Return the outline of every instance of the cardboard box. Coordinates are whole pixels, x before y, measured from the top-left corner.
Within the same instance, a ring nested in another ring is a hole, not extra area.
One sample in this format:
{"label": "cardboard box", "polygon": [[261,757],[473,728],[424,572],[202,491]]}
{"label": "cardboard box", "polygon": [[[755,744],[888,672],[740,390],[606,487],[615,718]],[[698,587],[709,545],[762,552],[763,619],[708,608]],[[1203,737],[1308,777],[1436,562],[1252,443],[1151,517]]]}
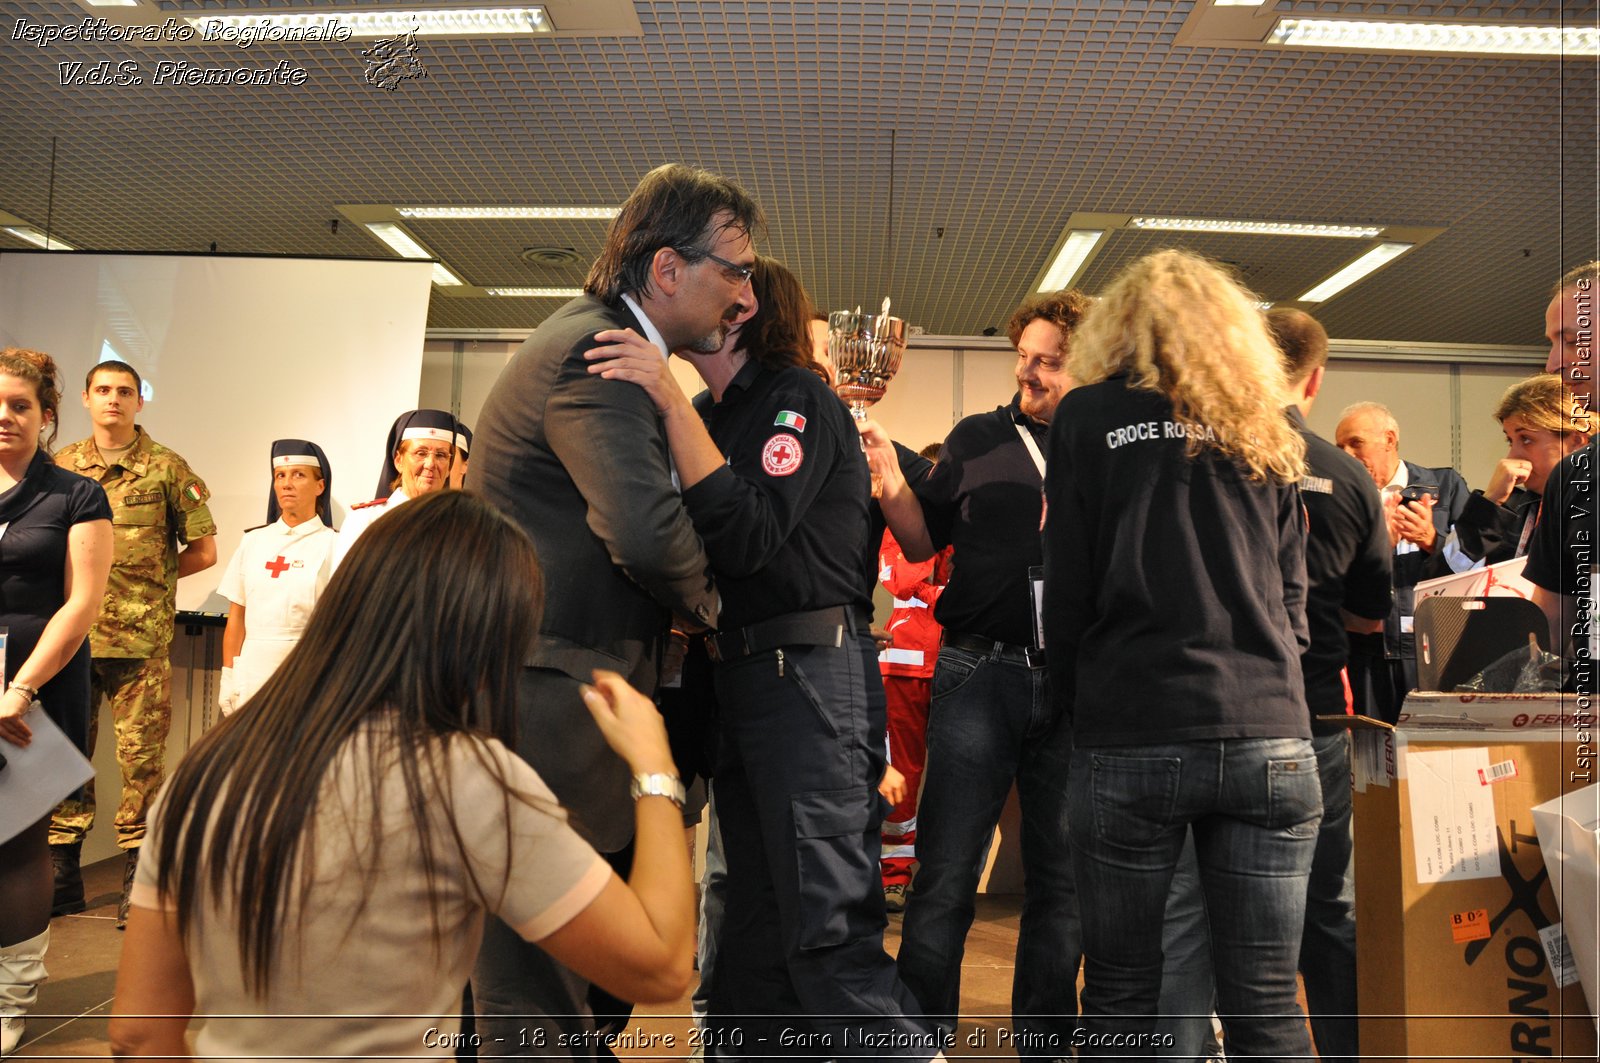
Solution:
{"label": "cardboard box", "polygon": [[1592,785],[1536,806],[1533,812],[1549,877],[1562,916],[1564,928],[1591,1011],[1600,1010],[1600,931],[1600,785]]}
{"label": "cardboard box", "polygon": [[1569,695],[1480,695],[1433,693],[1408,696],[1398,728],[1355,717],[1353,756],[1358,969],[1361,1051],[1364,1059],[1551,1058],[1596,1059],[1596,1034],[1563,933],[1533,818],[1532,807],[1593,782],[1593,752],[1573,742],[1574,726],[1591,707]]}

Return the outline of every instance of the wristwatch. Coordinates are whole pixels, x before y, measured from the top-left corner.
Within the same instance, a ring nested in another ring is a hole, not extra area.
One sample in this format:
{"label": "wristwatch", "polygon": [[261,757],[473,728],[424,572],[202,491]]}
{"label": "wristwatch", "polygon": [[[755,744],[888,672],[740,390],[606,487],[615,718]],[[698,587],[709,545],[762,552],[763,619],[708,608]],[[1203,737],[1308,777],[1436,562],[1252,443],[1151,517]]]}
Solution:
{"label": "wristwatch", "polygon": [[678,776],[665,773],[642,773],[633,775],[630,787],[630,797],[636,800],[644,796],[662,796],[671,800],[681,809],[686,801],[686,790]]}

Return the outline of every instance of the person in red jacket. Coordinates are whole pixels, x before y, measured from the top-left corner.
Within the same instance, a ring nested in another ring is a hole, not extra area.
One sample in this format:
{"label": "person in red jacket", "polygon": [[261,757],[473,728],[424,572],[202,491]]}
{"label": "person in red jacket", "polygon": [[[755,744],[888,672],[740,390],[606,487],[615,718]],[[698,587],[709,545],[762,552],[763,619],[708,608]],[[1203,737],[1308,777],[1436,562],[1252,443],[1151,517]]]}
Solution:
{"label": "person in red jacket", "polygon": [[[926,734],[933,672],[943,632],[932,610],[947,583],[953,549],[948,548],[925,562],[908,562],[892,532],[885,530],[879,554],[879,580],[895,599],[888,627],[891,644],[878,658],[887,698],[889,763],[904,776],[904,794],[883,823],[881,869],[886,908],[891,912],[903,912],[915,857],[917,803],[926,755]],[[923,457],[937,461],[940,444],[934,442],[920,452]]]}

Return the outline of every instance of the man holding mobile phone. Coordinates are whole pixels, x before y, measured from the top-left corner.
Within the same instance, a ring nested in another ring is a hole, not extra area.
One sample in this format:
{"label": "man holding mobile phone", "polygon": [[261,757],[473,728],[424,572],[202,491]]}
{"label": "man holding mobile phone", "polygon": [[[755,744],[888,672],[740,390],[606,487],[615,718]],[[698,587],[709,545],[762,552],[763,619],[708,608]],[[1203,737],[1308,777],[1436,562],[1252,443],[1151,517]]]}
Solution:
{"label": "man holding mobile phone", "polygon": [[1377,402],[1360,402],[1344,409],[1334,435],[1336,444],[1363,464],[1380,491],[1393,548],[1395,603],[1384,629],[1381,665],[1374,646],[1366,653],[1353,637],[1350,670],[1358,709],[1389,722],[1396,721],[1403,698],[1418,684],[1413,624],[1416,583],[1424,577],[1424,565],[1460,515],[1470,493],[1463,478],[1452,468],[1428,468],[1401,459],[1398,452],[1399,426],[1390,410]]}

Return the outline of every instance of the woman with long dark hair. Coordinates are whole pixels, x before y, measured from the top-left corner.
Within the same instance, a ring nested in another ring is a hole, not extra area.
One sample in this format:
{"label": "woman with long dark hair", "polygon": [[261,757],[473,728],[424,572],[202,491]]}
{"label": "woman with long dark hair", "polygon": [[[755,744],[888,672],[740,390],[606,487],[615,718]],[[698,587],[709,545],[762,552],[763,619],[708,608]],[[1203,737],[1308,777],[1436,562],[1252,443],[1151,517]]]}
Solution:
{"label": "woman with long dark hair", "polygon": [[[81,749],[86,751],[91,707],[87,633],[100,609],[112,557],[111,510],[102,487],[54,464],[47,449],[56,434],[60,391],[54,360],[41,352],[10,348],[0,352],[0,626],[8,630],[3,656],[5,688],[0,695],[0,750],[29,744],[33,733],[23,717],[37,700],[44,714]],[[52,894],[48,815],[10,838],[0,838],[0,1057],[9,1055],[23,1036],[23,1015],[36,1001],[38,984],[44,980]]]}
{"label": "woman with long dark hair", "polygon": [[707,1041],[721,1058],[745,1058],[801,1036],[816,1055],[850,1054],[927,1060],[940,1046],[882,946],[886,916],[878,871],[883,805],[876,791],[885,769],[885,706],[868,622],[870,589],[860,574],[868,536],[869,474],[856,430],[846,408],[811,367],[811,302],[793,274],[770,258],[759,258],[752,277],[754,299],[721,349],[712,353],[682,352],[709,388],[692,404],[663,365],[662,352],[630,330],[598,333],[590,372],[644,386],[662,417],[687,510],[702,538],[722,597],[721,630],[709,638],[719,713],[719,743],[713,786],[727,866],[727,902],[710,994]]}
{"label": "woman with long dark hair", "polygon": [[[190,1014],[209,1015],[195,1048],[202,1056],[450,1056],[456,1039],[456,1013],[488,912],[495,914],[568,966],[627,1000],[674,1000],[688,985],[693,949],[693,893],[672,785],[674,769],[658,712],[614,673],[600,673],[584,697],[607,739],[637,775],[637,856],[627,885],[573,830],[542,780],[506,747],[514,737],[516,679],[536,632],[542,592],[537,559],[526,535],[471,493],[439,491],[373,522],[334,575],[301,640],[252,699],[192,747],[161,794],[135,888],[109,1035],[118,1055],[188,1055],[183,1036]],[[547,1031],[530,1023],[526,1051],[537,1053]]]}
{"label": "woman with long dark hair", "polygon": [[1186,252],[1163,250],[1129,266],[1088,313],[1073,337],[1068,371],[1081,384],[1063,399],[1052,424],[1046,481],[1044,634],[1052,671],[1052,695],[1074,728],[1067,821],[1083,927],[1082,1057],[1155,1055],[1164,912],[1185,836],[1192,827],[1208,912],[1217,996],[1229,1058],[1303,1058],[1312,1054],[1305,1019],[1296,1001],[1296,971],[1310,868],[1322,807],[1299,660],[1308,640],[1304,609],[1306,520],[1296,486],[1303,476],[1305,442],[1284,414],[1288,389],[1281,359],[1254,299],[1213,264]]}

